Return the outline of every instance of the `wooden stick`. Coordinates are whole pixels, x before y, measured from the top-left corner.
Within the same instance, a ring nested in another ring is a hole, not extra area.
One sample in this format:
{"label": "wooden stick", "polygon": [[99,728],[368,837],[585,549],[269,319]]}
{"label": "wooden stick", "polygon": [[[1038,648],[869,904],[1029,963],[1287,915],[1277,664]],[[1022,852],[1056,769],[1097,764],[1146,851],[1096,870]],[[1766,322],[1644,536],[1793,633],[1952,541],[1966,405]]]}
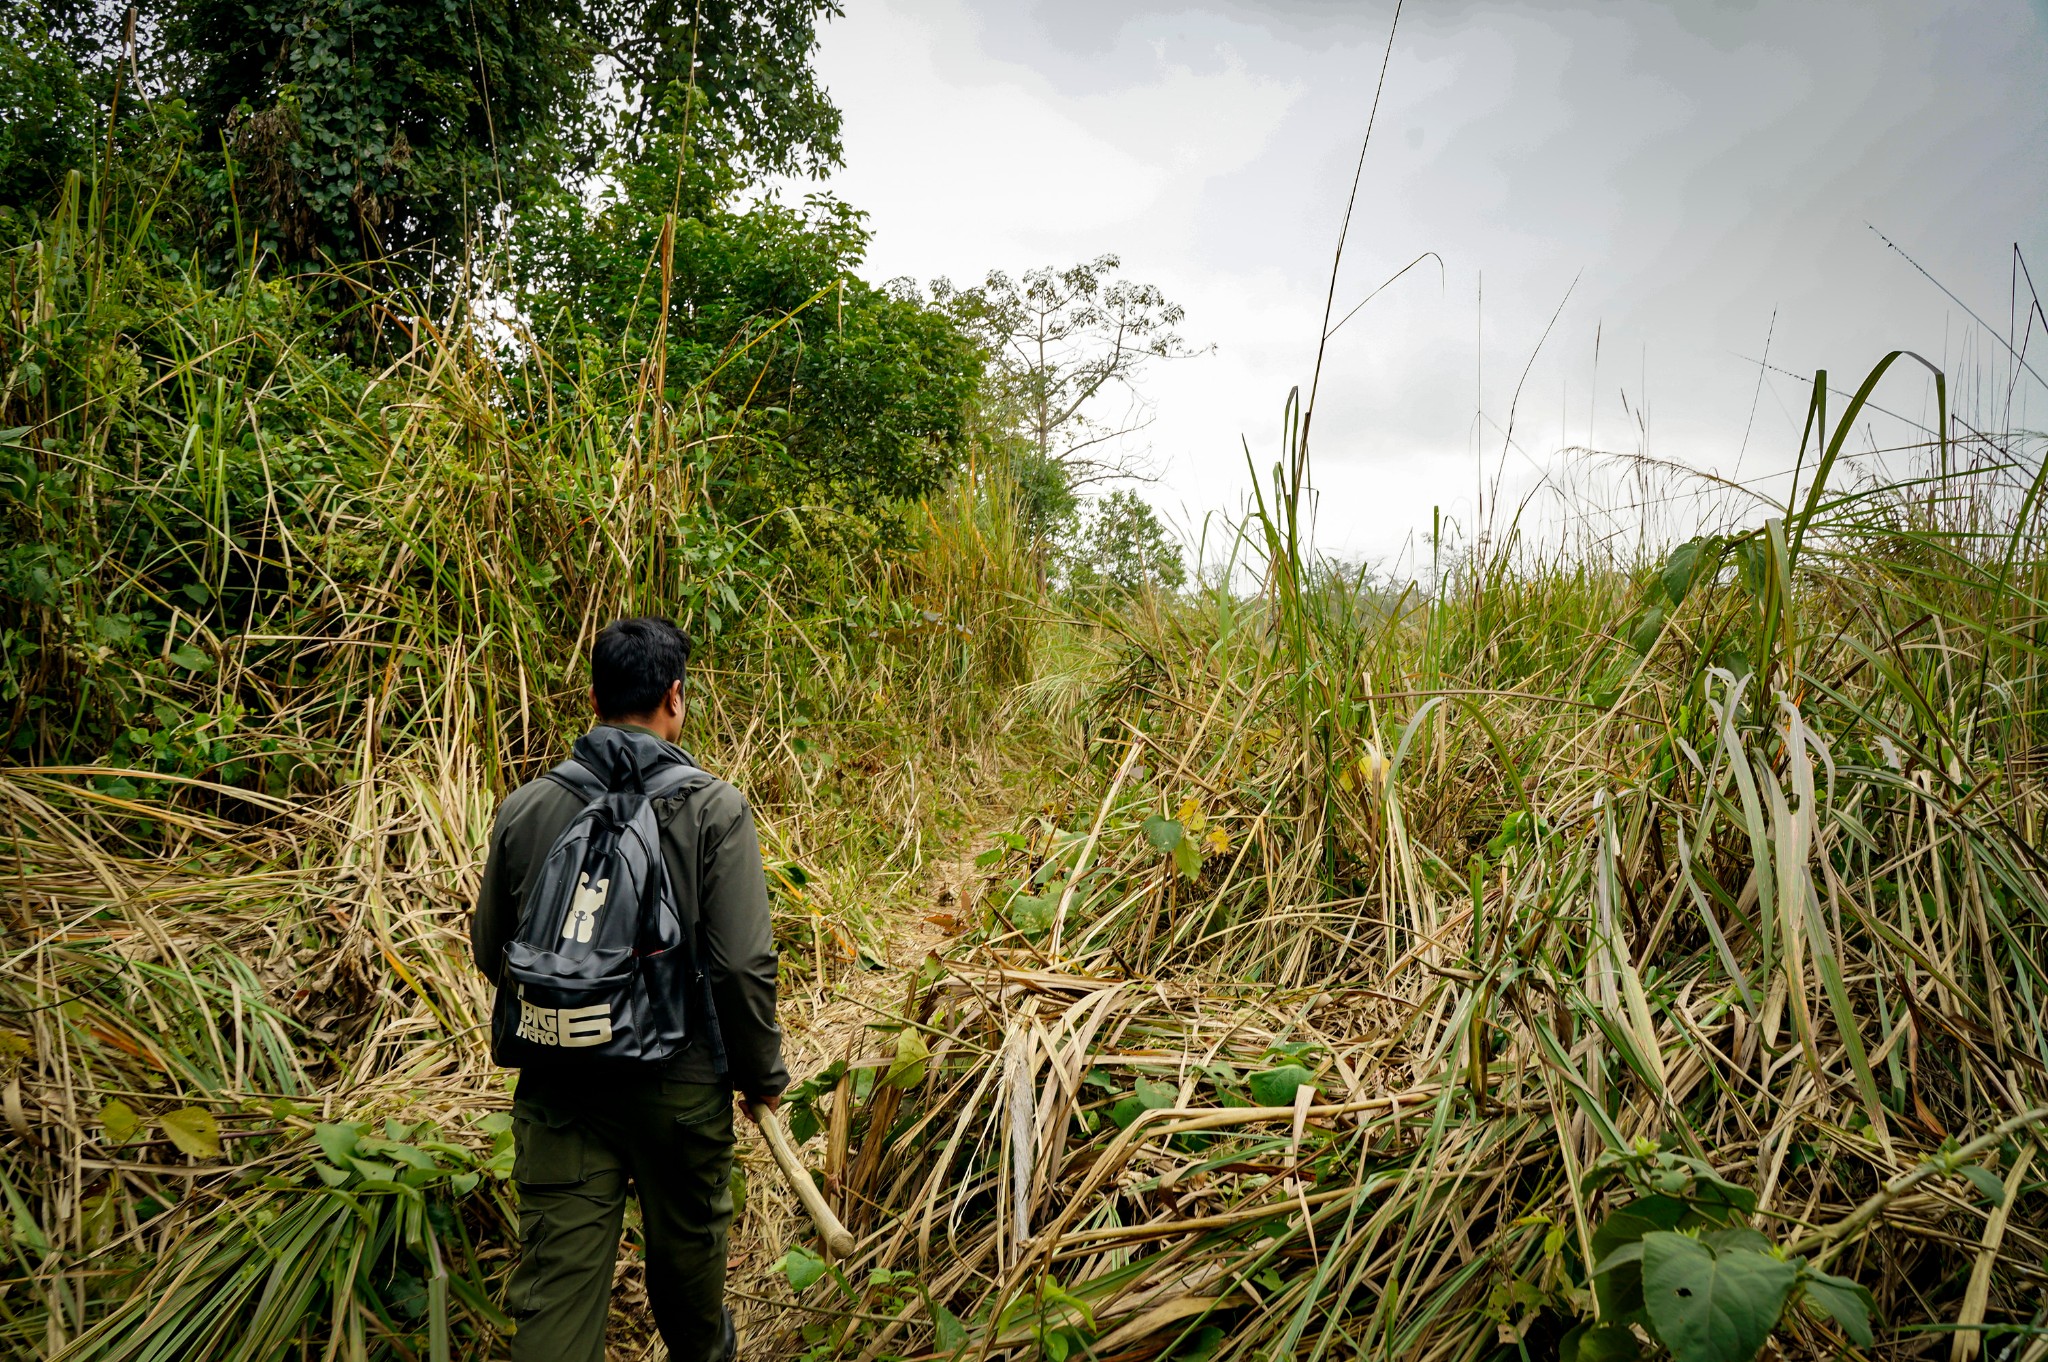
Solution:
{"label": "wooden stick", "polygon": [[845,1258],[853,1252],[857,1241],[826,1203],[809,1172],[802,1164],[778,1114],[760,1102],[748,1101],[748,1111],[760,1130],[780,1171],[812,1219],[826,1247],[836,1257]]}

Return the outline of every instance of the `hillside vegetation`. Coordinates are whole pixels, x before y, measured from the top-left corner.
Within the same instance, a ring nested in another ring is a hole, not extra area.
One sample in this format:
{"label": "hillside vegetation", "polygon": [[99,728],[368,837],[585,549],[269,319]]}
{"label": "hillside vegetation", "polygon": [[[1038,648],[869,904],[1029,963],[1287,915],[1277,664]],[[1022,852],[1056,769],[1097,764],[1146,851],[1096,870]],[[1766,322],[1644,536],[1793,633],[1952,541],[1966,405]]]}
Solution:
{"label": "hillside vegetation", "polygon": [[[1074,527],[1078,483],[1047,418],[1061,374],[1004,367],[1032,298],[1150,317],[1153,356],[1176,354],[1178,310],[1091,267],[925,296],[861,283],[859,217],[835,204],[734,206],[749,176],[836,155],[836,113],[785,63],[786,102],[736,112],[693,83],[669,94],[706,121],[635,125],[648,175],[605,196],[506,189],[531,229],[460,253],[343,249],[391,221],[295,172],[289,146],[327,108],[300,90],[296,125],[179,103],[165,86],[135,113],[62,35],[42,39],[48,138],[10,143],[0,287],[0,695],[10,719],[0,790],[8,895],[0,976],[0,1350],[68,1359],[497,1357],[515,1210],[506,1075],[489,1064],[466,919],[495,802],[556,759],[583,723],[587,642],[616,614],[673,613],[699,642],[688,739],[700,761],[749,792],[765,836],[798,1079],[786,1114],[860,1248],[830,1263],[755,1150],[735,1250],[748,1346],[762,1356],[1525,1359],[2048,1356],[2048,1213],[2038,1141],[2048,1110],[2040,442],[1950,417],[1945,380],[1895,356],[1841,393],[1817,376],[1794,495],[1718,532],[1623,557],[1568,528],[1551,547],[1509,533],[1441,564],[1425,589],[1348,572],[1305,547],[1310,468],[1296,412],[1222,569],[1183,578],[1127,503]],[[1873,392],[1918,383],[1938,394],[1936,423],[1906,469],[1853,458]],[[221,208],[258,156],[192,133],[206,119],[272,138],[265,226]],[[656,1346],[632,1263],[616,1291],[619,1356]],[[392,161],[389,196],[458,181],[471,134],[439,146],[433,185]],[[810,7],[764,6],[808,60]],[[556,150],[603,139],[531,113]]]}

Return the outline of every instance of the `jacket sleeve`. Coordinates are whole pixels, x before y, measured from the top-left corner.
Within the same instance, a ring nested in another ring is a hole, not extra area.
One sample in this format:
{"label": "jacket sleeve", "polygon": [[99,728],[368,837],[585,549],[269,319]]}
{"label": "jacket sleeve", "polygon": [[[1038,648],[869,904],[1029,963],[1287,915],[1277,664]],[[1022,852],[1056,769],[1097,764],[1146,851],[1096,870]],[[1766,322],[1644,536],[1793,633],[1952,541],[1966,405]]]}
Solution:
{"label": "jacket sleeve", "polygon": [[705,967],[733,1086],[747,1096],[766,1097],[780,1093],[790,1081],[781,1054],[781,1035],[776,1017],[778,956],[774,946],[770,907],[756,828],[746,801],[734,792],[711,810],[702,828],[700,902],[707,957]]}
{"label": "jacket sleeve", "polygon": [[516,929],[517,906],[513,899],[504,849],[505,809],[501,807],[490,834],[487,859],[473,914],[471,928],[473,959],[477,967],[493,985],[497,984],[503,961],[504,949]]}

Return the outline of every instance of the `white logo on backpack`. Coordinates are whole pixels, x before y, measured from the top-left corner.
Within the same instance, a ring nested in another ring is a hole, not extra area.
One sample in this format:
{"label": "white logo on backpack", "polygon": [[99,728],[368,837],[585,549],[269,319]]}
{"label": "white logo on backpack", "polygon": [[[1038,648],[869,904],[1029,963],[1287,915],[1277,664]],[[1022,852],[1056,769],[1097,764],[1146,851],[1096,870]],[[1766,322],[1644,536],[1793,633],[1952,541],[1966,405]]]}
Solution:
{"label": "white logo on backpack", "polygon": [[593,888],[588,871],[579,876],[579,884],[563,924],[562,937],[584,943],[589,942],[596,917],[605,905],[610,883],[609,879],[599,880]]}
{"label": "white logo on backpack", "polygon": [[535,1044],[565,1048],[581,1048],[601,1045],[611,1041],[612,1035],[609,1004],[599,1004],[576,1008],[553,1009],[539,1006],[522,998],[520,1002],[520,1019],[517,1031],[518,1038]]}

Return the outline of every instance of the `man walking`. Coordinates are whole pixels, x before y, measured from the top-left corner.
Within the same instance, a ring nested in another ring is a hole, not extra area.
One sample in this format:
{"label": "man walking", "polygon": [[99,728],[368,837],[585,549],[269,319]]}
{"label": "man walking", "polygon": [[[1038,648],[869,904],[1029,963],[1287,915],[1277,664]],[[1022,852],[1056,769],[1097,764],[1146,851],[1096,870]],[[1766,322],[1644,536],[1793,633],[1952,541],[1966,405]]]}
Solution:
{"label": "man walking", "polygon": [[[663,864],[701,976],[703,997],[656,1000],[689,1020],[680,1052],[657,1063],[591,1056],[569,1028],[554,1034],[522,1017],[518,1035],[562,1047],[524,1062],[513,1109],[521,1252],[508,1292],[514,1362],[602,1362],[613,1272],[629,1180],[640,1201],[646,1246],[647,1289],[659,1329],[674,1362],[719,1362],[736,1356],[736,1341],[724,1297],[736,1096],[774,1106],[787,1083],[776,1016],[777,959],[757,834],[746,802],[734,787],[703,775],[680,747],[689,639],[667,618],[614,621],[598,635],[591,656],[591,700],[598,723],[574,745],[573,765],[611,790],[674,790],[651,800]],[[492,982],[509,988],[505,960],[552,847],[587,805],[564,768],[515,790],[497,814],[473,924],[473,958]],[[558,935],[565,941],[587,940],[607,886],[580,888]]]}

